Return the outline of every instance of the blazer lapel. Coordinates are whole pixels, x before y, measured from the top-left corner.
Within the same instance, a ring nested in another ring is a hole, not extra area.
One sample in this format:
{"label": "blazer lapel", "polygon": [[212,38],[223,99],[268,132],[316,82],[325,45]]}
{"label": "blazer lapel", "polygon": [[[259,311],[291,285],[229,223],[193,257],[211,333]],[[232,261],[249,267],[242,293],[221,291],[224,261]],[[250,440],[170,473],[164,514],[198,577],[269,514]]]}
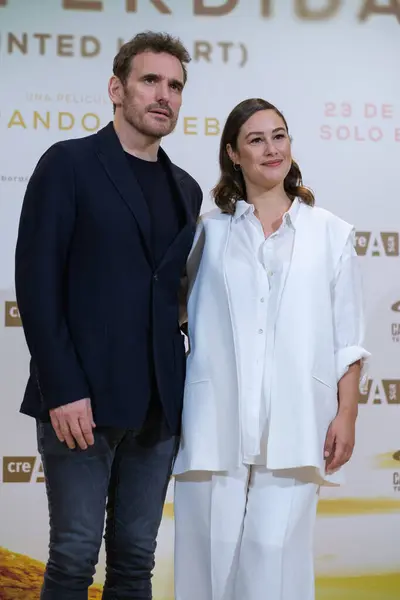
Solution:
{"label": "blazer lapel", "polygon": [[149,210],[141,189],[128,164],[123,149],[116,133],[112,121],[109,124],[98,132],[96,136],[96,152],[101,162],[109,177],[115,186],[120,196],[124,200],[134,217],[141,233],[147,257],[151,265],[154,266],[151,244],[151,223]]}
{"label": "blazer lapel", "polygon": [[238,377],[238,389],[241,390],[242,381],[240,369],[240,358],[239,353],[240,343],[238,338],[239,330],[235,311],[231,299],[231,288],[230,283],[233,277],[229,277],[229,270],[227,266],[227,259],[228,245],[231,233],[232,224],[233,220],[232,216],[224,215],[220,215],[220,221],[219,223],[221,231],[220,257],[219,268],[221,269],[226,297],[229,310],[229,319],[231,324],[235,359]]}
{"label": "blazer lapel", "polygon": [[[293,261],[297,259],[297,256],[301,249],[304,243],[303,239],[304,219],[304,206],[300,203],[298,208],[298,212],[295,221],[295,229],[293,243],[288,259],[283,262],[283,268],[280,286],[277,299],[275,320],[277,319],[281,306],[283,294],[289,277],[293,267]],[[308,264],[306,259],[304,264]],[[301,241],[299,245],[299,237]]]}
{"label": "blazer lapel", "polygon": [[188,245],[187,253],[189,252],[196,225],[190,206],[190,198],[186,193],[183,185],[179,178],[179,174],[164,150],[160,147],[158,156],[169,176],[169,182],[171,186],[171,192],[174,196],[174,200],[183,210],[183,220],[182,225],[174,239],[172,239],[162,258],[160,259],[159,266],[176,254],[181,254],[184,250],[185,246]]}
{"label": "blazer lapel", "polygon": [[159,157],[166,167],[170,174],[175,188],[174,192],[176,191],[177,195],[177,199],[181,206],[183,207],[185,216],[185,224],[194,224],[194,219],[189,207],[188,200],[183,191],[181,182],[179,180],[173,165],[170,159],[164,150],[160,146],[159,153]]}

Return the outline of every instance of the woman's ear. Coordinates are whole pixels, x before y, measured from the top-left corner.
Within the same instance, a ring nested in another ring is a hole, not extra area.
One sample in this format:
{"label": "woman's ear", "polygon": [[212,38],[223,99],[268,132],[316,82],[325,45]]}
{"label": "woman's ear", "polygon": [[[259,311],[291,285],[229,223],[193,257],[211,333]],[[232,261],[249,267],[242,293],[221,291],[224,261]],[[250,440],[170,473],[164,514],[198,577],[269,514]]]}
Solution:
{"label": "woman's ear", "polygon": [[233,150],[230,144],[228,143],[226,146],[226,150],[228,155],[230,159],[234,165],[238,163],[238,160],[237,153],[233,151]]}

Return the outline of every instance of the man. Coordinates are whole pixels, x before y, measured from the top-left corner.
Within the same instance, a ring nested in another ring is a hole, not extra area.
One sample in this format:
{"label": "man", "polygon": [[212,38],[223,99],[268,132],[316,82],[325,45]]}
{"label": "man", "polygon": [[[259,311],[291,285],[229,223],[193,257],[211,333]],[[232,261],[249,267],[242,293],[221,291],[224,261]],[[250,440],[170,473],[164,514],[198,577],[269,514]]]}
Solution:
{"label": "man", "polygon": [[103,600],[150,599],[156,540],[179,433],[185,370],[184,342],[178,325],[178,293],[202,200],[201,190],[193,178],[172,163],[160,146],[161,139],[173,131],[178,117],[190,56],[179,40],[165,34],[142,32],[122,47],[116,57],[108,91],[115,111],[114,121],[92,136],[56,143],[41,158],[29,182],[23,204],[16,251],[16,283],[17,299],[31,356],[30,376],[20,411],[37,419],[38,445],[43,461],[50,515],[50,551],[41,596],[42,600],[87,600],[101,544],[105,513],[107,566]]}

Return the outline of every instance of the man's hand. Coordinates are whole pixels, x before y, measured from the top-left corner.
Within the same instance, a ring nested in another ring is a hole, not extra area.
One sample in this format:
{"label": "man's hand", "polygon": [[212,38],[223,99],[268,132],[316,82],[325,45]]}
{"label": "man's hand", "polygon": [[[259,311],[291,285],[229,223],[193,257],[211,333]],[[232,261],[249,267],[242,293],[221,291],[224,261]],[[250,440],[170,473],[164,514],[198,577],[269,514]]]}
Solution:
{"label": "man's hand", "polygon": [[74,449],[77,441],[79,447],[84,450],[90,445],[94,444],[93,428],[96,426],[93,420],[93,416],[91,406],[90,398],[85,398],[66,405],[50,410],[50,416],[52,425],[58,438],[61,442],[65,442],[70,449]]}
{"label": "man's hand", "polygon": [[329,426],[326,438],[324,452],[324,457],[326,461],[326,473],[331,474],[336,471],[347,462],[348,462],[352,455],[355,443],[355,428],[356,418],[353,412],[344,411],[339,413]]}

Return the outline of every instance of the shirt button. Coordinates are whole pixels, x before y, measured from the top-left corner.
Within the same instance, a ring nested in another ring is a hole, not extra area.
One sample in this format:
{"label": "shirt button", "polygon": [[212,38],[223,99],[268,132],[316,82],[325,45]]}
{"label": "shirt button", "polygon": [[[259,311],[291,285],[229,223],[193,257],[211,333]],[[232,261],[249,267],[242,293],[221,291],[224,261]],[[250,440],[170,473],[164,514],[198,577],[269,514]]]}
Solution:
{"label": "shirt button", "polygon": [[260,300],[260,302],[264,303],[265,300],[263,296]]}
{"label": "shirt button", "polygon": [[259,334],[263,334],[263,329],[259,329],[258,332]]}
{"label": "shirt button", "polygon": [[269,276],[273,276],[274,272],[273,271],[269,271],[268,274]]}

